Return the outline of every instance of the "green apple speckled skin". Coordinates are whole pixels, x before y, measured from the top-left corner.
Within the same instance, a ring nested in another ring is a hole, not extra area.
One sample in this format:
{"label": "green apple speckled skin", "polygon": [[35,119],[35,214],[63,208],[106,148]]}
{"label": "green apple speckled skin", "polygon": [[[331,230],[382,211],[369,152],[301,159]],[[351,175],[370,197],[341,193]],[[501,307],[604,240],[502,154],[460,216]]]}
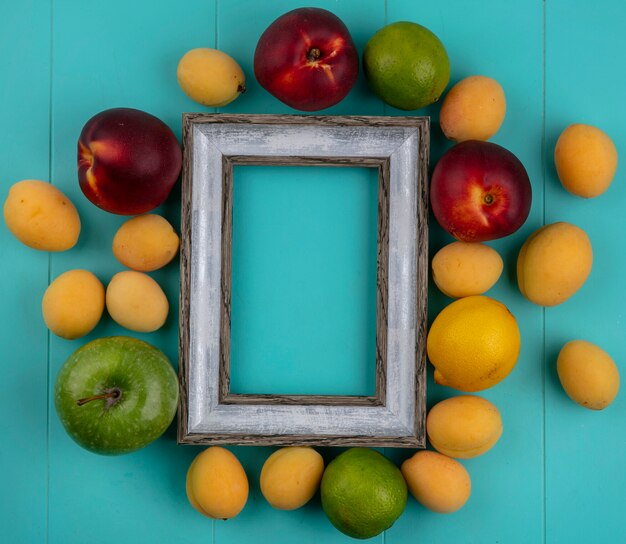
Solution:
{"label": "green apple speckled skin", "polygon": [[98,339],[91,341],[74,352],[64,364],[57,377],[55,389],[55,404],[58,415],[66,431],[79,445],[95,453],[110,455],[129,453],[147,445],[162,435],[171,423],[176,412],[178,397],[178,382],[176,374],[167,357],[158,349],[143,341],[125,336],[118,336]]}

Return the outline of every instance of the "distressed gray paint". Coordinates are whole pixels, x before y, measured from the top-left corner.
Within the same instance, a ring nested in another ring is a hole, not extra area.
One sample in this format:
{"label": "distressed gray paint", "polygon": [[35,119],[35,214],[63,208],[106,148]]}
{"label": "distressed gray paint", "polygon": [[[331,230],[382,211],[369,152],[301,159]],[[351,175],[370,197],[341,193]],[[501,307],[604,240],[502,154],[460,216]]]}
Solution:
{"label": "distressed gray paint", "polygon": [[[425,388],[425,337],[427,268],[426,239],[428,119],[415,117],[355,117],[190,115],[185,117],[185,162],[183,199],[183,235],[191,239],[181,245],[188,255],[183,255],[181,315],[181,384],[183,388],[179,424],[179,441],[183,443],[280,444],[318,444],[424,446]],[[223,156],[276,158],[276,165],[300,157],[318,157],[322,164],[337,165],[344,157],[390,159],[386,388],[384,405],[328,405],[309,397],[306,405],[273,403],[221,403],[219,398],[222,194]]]}

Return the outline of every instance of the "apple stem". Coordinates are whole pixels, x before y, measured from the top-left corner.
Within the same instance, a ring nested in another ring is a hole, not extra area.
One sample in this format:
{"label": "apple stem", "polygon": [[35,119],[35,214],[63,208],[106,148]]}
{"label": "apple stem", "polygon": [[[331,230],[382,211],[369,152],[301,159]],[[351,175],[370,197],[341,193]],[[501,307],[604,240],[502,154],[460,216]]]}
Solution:
{"label": "apple stem", "polygon": [[310,61],[314,61],[318,60],[321,56],[321,51],[318,47],[313,47],[308,51],[307,55],[307,59]]}
{"label": "apple stem", "polygon": [[488,205],[490,205],[493,203],[494,199],[493,195],[489,194],[487,194],[484,198],[484,203]]}
{"label": "apple stem", "polygon": [[82,398],[76,401],[78,406],[83,406],[83,405],[95,400],[104,399],[106,400],[105,405],[105,409],[108,409],[112,406],[118,402],[121,396],[121,389],[114,387],[116,388],[105,389],[103,393],[98,395],[94,395],[89,397]]}
{"label": "apple stem", "polygon": [[245,85],[241,84],[239,84],[237,88],[237,93],[238,91],[241,95],[242,94],[246,92],[246,88]]}

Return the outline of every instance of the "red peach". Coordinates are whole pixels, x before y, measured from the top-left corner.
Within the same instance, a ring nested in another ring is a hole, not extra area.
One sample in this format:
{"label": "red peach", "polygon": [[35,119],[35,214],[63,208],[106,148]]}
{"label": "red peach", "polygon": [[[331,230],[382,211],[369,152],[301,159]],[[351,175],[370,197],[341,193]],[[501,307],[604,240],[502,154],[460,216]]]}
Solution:
{"label": "red peach", "polygon": [[359,68],[358,54],[349,32],[344,23],[335,14],[320,8],[299,8],[286,13],[274,21],[261,35],[254,54],[254,73],[261,86],[285,104],[302,111],[314,111],[330,107],[343,99],[348,93],[356,81]]}
{"label": "red peach", "polygon": [[163,203],[170,193],[179,175],[182,163],[182,152],[176,136],[166,124],[156,117],[140,110],[127,108],[115,108],[100,112],[89,120],[83,128],[78,141],[78,174],[80,186],[86,197],[97,206],[109,212],[124,215],[134,215],[148,212]]}
{"label": "red peach", "polygon": [[520,228],[528,217],[531,205],[532,193],[531,185],[526,170],[518,158],[510,151],[494,143],[473,140],[469,140],[455,145],[444,154],[434,169],[431,182],[430,194],[432,209],[436,219],[443,228],[454,237],[464,242],[480,242],[497,239],[511,234]]}

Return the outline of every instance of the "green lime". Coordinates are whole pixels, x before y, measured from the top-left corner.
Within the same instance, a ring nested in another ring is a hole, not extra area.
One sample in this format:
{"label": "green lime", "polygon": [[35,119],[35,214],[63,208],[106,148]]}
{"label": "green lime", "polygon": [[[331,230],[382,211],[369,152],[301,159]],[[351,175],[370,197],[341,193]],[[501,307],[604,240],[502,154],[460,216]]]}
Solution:
{"label": "green lime", "polygon": [[339,455],[327,467],[321,480],[321,500],[324,511],[334,526],[342,532],[352,537],[364,539],[372,537],[391,527],[404,510],[407,499],[407,488],[406,483],[400,471],[392,462],[376,451],[365,448],[352,448]]}
{"label": "green lime", "polygon": [[426,28],[418,24],[410,22],[395,22],[384,27],[374,34],[365,47],[363,58],[365,75],[373,91],[386,103],[403,110],[412,110],[424,107],[437,101],[448,84],[450,76],[450,64],[445,48],[436,35]]}

